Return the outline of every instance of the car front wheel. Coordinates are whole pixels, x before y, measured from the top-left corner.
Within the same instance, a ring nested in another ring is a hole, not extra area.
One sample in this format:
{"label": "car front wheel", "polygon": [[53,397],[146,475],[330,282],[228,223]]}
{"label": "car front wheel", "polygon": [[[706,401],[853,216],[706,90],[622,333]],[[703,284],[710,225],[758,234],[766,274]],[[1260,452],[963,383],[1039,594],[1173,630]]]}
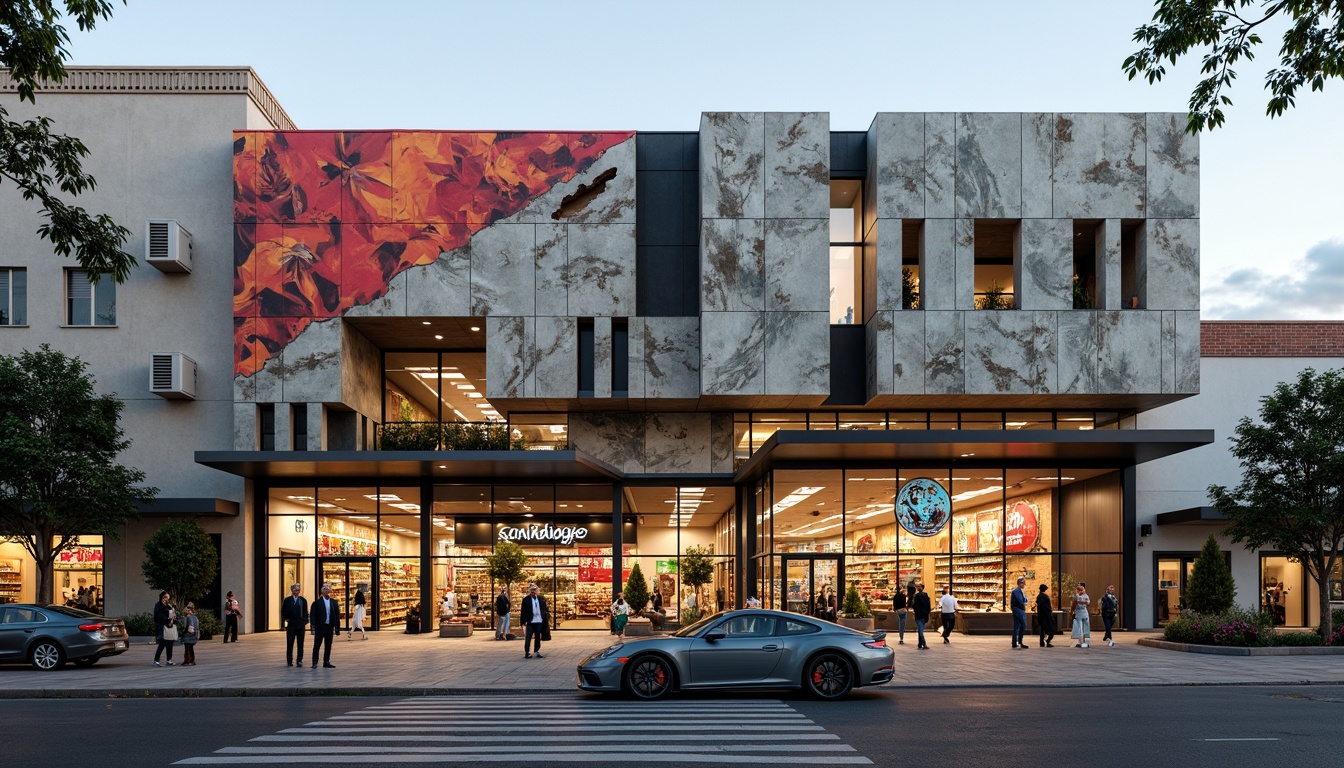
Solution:
{"label": "car front wheel", "polygon": [[804,671],[804,687],[811,696],[824,700],[833,700],[842,698],[848,694],[854,685],[855,674],[849,660],[837,653],[824,653],[810,659]]}
{"label": "car front wheel", "polygon": [[650,701],[662,698],[673,688],[673,672],[670,663],[658,656],[642,656],[632,661],[626,672],[626,690],[637,698]]}
{"label": "car front wheel", "polygon": [[57,669],[64,664],[64,655],[60,646],[53,641],[47,640],[41,640],[33,647],[30,654],[30,659],[33,666],[42,671],[49,671]]}

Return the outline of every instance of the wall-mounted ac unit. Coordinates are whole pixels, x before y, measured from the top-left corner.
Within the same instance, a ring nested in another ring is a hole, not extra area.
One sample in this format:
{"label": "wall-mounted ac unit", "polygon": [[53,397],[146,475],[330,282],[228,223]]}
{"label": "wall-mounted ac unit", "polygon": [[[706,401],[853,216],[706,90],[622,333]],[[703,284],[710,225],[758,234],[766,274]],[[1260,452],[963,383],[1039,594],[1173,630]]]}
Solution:
{"label": "wall-mounted ac unit", "polygon": [[146,262],[165,273],[190,273],[192,268],[192,235],[174,220],[147,220],[145,232],[145,254]]}
{"label": "wall-mounted ac unit", "polygon": [[195,399],[197,386],[197,366],[193,359],[181,353],[151,353],[151,392],[167,399]]}

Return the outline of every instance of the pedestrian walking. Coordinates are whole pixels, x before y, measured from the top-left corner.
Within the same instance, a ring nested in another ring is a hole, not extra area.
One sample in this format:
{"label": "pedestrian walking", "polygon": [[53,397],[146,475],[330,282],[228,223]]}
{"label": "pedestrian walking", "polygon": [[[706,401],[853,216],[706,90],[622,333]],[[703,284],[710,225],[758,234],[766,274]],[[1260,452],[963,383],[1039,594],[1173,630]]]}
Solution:
{"label": "pedestrian walking", "polygon": [[223,643],[237,642],[238,636],[238,628],[241,615],[240,605],[233,592],[229,591],[226,595],[222,608],[224,615]]}
{"label": "pedestrian walking", "polygon": [[182,640],[184,647],[184,657],[183,666],[196,666],[195,650],[200,634],[200,627],[194,604],[189,602],[186,607],[185,628]]}
{"label": "pedestrian walking", "polygon": [[308,601],[300,595],[301,587],[298,583],[290,586],[290,596],[283,601],[281,611],[281,626],[286,632],[286,658],[288,667],[294,666],[294,653],[296,644],[300,669],[304,655],[304,641],[306,629],[309,620]]}
{"label": "pedestrian walking", "polygon": [[898,643],[904,645],[904,636],[906,629],[908,610],[908,602],[906,592],[898,590],[894,596],[893,601],[893,605],[897,619],[899,636]]}
{"label": "pedestrian walking", "polygon": [[1025,595],[1026,581],[1025,577],[1019,577],[1010,597],[1011,610],[1013,619],[1012,640],[1012,648],[1017,649],[1026,649],[1024,638],[1027,626],[1026,610],[1028,602]]}
{"label": "pedestrian walking", "polygon": [[1040,584],[1039,593],[1036,599],[1036,614],[1041,647],[1052,647],[1052,641],[1057,632],[1051,598],[1048,594],[1048,588],[1047,584]]}
{"label": "pedestrian walking", "polygon": [[1071,600],[1071,607],[1073,614],[1073,629],[1071,635],[1076,641],[1074,647],[1088,648],[1090,639],[1090,616],[1088,608],[1091,599],[1086,592],[1086,584],[1080,581],[1075,588],[1075,592]]}
{"label": "pedestrian walking", "polygon": [[511,603],[506,586],[502,586],[495,602],[495,611],[497,619],[496,634],[496,640],[507,640],[510,628],[511,612]]}
{"label": "pedestrian walking", "polygon": [[330,662],[331,647],[334,634],[339,633],[341,614],[340,606],[331,596],[331,584],[322,584],[321,597],[314,601],[310,616],[314,644],[312,654],[312,668],[317,668],[319,649],[323,649],[323,668],[335,668]]}
{"label": "pedestrian walking", "polygon": [[761,607],[762,603],[755,595],[750,595],[746,601],[745,606],[750,609],[757,609]]}
{"label": "pedestrian walking", "polygon": [[913,598],[911,602],[911,609],[914,615],[918,636],[918,642],[917,649],[928,649],[925,637],[925,626],[930,616],[932,607],[930,598],[924,590],[924,584],[918,584]]}
{"label": "pedestrian walking", "polygon": [[629,619],[630,605],[623,600],[623,593],[618,592],[615,601],[610,608],[612,619],[612,632],[619,638],[623,638],[624,632]]}
{"label": "pedestrian walking", "polygon": [[153,664],[157,667],[162,666],[161,657],[166,651],[167,661],[167,666],[174,666],[173,657],[173,646],[177,639],[177,630],[175,610],[171,604],[171,596],[169,592],[161,591],[158,602],[153,608],[153,617],[156,628],[156,637],[157,647],[155,652]]}
{"label": "pedestrian walking", "polygon": [[353,632],[356,630],[360,631],[362,640],[367,640],[367,636],[364,625],[366,617],[367,607],[367,598],[364,590],[367,585],[359,584],[354,597],[354,606],[352,622],[347,637],[348,641],[353,639]]}
{"label": "pedestrian walking", "polygon": [[539,588],[535,583],[529,586],[529,595],[522,600],[521,613],[521,620],[525,628],[524,642],[525,660],[533,657],[544,658],[540,651],[543,640],[549,640],[549,631],[550,615],[545,598],[539,594]]}
{"label": "pedestrian walking", "polygon": [[1108,585],[1101,601],[1101,613],[1105,629],[1104,640],[1110,648],[1115,644],[1112,637],[1112,632],[1118,613],[1118,599],[1116,598],[1114,585]]}
{"label": "pedestrian walking", "polygon": [[942,634],[944,644],[950,644],[950,635],[955,625],[956,612],[958,606],[956,598],[951,593],[949,587],[944,587],[942,596],[939,600],[939,607],[941,616]]}

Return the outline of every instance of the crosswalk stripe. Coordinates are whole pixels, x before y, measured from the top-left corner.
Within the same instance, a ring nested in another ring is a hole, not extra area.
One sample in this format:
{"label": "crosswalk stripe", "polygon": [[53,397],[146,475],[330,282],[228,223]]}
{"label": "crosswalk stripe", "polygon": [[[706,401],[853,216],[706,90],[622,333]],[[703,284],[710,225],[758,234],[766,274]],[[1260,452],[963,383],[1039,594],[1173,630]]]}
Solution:
{"label": "crosswalk stripe", "polygon": [[[338,724],[334,725],[306,724],[305,726],[282,729],[279,733],[308,733],[319,734],[360,733],[442,732],[449,726],[443,723],[434,725],[395,725],[379,726]],[[724,724],[708,727],[698,728],[698,732],[704,735],[748,730],[755,731],[762,730],[762,724]],[[473,726],[473,732],[490,733],[530,733],[536,730],[536,723],[525,726]],[[612,724],[596,724],[572,725],[566,724],[565,730],[573,732],[600,731],[610,730]],[[817,725],[796,725],[789,723],[790,731],[822,731],[824,727]],[[623,727],[630,724],[622,723]]]}
{"label": "crosswalk stripe", "polygon": [[[497,741],[497,736],[463,734],[423,735],[381,735],[373,734],[358,737],[363,740],[376,741],[465,742],[477,741]],[[772,739],[787,741],[796,740],[838,740],[839,736],[827,733],[799,733],[787,732],[770,735]],[[273,734],[255,737],[249,740],[253,742],[284,741],[314,741],[315,735],[295,735]],[[627,734],[584,734],[584,741],[605,741],[629,743],[632,738]],[[528,733],[527,742],[554,742],[573,741],[575,737],[563,735],[533,734]],[[660,741],[682,741],[705,740],[705,734],[667,734],[656,737]],[[724,733],[714,735],[718,740],[732,740],[761,739],[760,735],[753,733]],[[330,734],[323,731],[324,738],[330,738]]]}
{"label": "crosswalk stripe", "polygon": [[[769,721],[754,721],[745,723],[726,721],[719,723],[704,723],[693,720],[625,720],[620,724],[624,727],[638,726],[685,727],[722,727],[726,728],[745,727],[758,727],[769,724]],[[369,726],[387,723],[444,727],[447,723],[441,720],[410,719],[406,720],[371,720],[359,718],[328,721],[322,725],[339,726],[347,726],[360,725]],[[472,729],[482,731],[512,731],[524,729],[536,729],[536,720],[528,723],[497,725],[488,725],[481,723],[470,723]],[[556,721],[546,719],[547,724],[563,725],[568,728],[587,729],[592,720]],[[791,720],[786,723],[791,727],[801,727],[811,721],[799,720]],[[590,727],[595,728],[607,728],[610,724],[598,724]],[[311,727],[319,723],[305,723]]]}
{"label": "crosswalk stripe", "polygon": [[[652,744],[641,742],[639,749],[654,752],[686,751],[695,752],[734,752],[779,750],[781,745],[768,743],[750,744],[715,744],[711,745],[695,744]],[[251,754],[255,753],[278,754],[299,754],[303,753],[324,754],[346,754],[349,750],[349,746],[331,745],[309,745],[292,747],[280,746],[254,747],[241,746],[220,748],[217,753]],[[793,752],[854,752],[855,748],[847,744],[789,744],[788,749]],[[407,746],[399,748],[403,751],[419,753],[458,753],[462,750],[457,747]],[[517,745],[501,746],[479,745],[470,747],[472,752],[517,752]],[[569,746],[549,745],[545,749],[552,752],[564,752],[593,751],[593,747],[588,745]]]}
{"label": "crosswalk stripe", "polygon": [[[627,750],[608,753],[570,753],[529,751],[524,753],[492,754],[488,753],[460,753],[449,756],[444,755],[371,753],[367,754],[348,753],[341,755],[214,755],[189,758],[179,761],[173,765],[212,765],[341,763],[362,765],[375,764],[486,762],[533,763],[549,762],[586,763],[601,761],[629,762],[632,754]],[[640,763],[676,763],[787,765],[873,765],[867,757],[831,755],[821,756],[697,754],[684,753],[641,753],[637,758]]]}

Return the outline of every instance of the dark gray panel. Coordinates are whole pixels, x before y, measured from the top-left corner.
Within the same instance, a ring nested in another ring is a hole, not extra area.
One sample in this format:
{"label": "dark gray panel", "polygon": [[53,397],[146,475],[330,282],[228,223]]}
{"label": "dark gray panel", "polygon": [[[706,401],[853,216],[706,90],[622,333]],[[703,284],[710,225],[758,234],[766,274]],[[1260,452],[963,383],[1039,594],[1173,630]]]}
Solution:
{"label": "dark gray panel", "polygon": [[867,132],[834,132],[830,133],[831,151],[831,173],[834,178],[863,178],[866,174],[866,156]]}
{"label": "dark gray panel", "polygon": [[850,325],[830,325],[830,396],[824,401],[824,405],[862,405],[867,401],[865,368],[866,361],[865,328],[862,324]]}
{"label": "dark gray panel", "polygon": [[[674,132],[638,132],[636,144],[636,166],[638,171],[655,170],[687,170],[685,149],[687,137],[695,137],[696,133]],[[693,170],[696,159],[689,168]]]}
{"label": "dark gray panel", "polygon": [[685,248],[673,246],[636,246],[636,303],[640,316],[650,317],[667,316],[687,316],[684,306],[683,295],[685,260]]}
{"label": "dark gray panel", "polygon": [[700,198],[699,200],[700,186],[696,171],[687,171],[682,173],[683,178],[682,189],[682,212],[680,238],[677,244],[687,246],[699,247],[700,234],[699,225]]}
{"label": "dark gray panel", "polygon": [[700,311],[700,292],[701,284],[698,246],[681,246],[680,251],[680,261],[682,265],[682,286],[681,295],[682,299],[680,316],[697,317]]}
{"label": "dark gray panel", "polygon": [[681,240],[685,213],[683,184],[687,174],[675,171],[640,171],[636,180],[637,220],[637,245],[679,245],[684,244]]}

